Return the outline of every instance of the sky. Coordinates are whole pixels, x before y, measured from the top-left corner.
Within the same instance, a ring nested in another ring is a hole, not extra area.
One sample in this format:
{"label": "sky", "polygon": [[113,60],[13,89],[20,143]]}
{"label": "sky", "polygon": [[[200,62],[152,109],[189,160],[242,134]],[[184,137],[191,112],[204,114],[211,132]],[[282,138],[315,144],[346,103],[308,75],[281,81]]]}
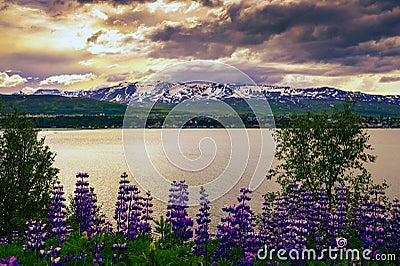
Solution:
{"label": "sky", "polygon": [[400,94],[400,2],[396,0],[199,0],[192,1],[152,0],[0,0],[0,93],[13,93],[21,90],[30,91],[41,88],[69,90],[86,89],[115,85],[124,81],[144,81],[164,69],[175,64],[195,60],[210,60],[232,65],[247,74],[258,83],[297,87],[312,87],[329,86],[347,90],[376,94]]}

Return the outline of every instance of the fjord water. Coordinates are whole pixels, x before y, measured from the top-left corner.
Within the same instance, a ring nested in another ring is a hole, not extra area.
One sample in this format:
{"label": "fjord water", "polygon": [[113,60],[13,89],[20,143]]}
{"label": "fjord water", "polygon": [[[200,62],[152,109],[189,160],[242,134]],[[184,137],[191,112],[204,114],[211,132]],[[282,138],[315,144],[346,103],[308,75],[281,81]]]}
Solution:
{"label": "fjord water", "polygon": [[[95,189],[99,201],[103,206],[103,210],[107,217],[112,220],[115,202],[117,197],[119,177],[123,172],[127,172],[132,183],[136,183],[129,170],[125,160],[122,142],[122,129],[103,129],[99,130],[49,130],[41,131],[39,135],[46,137],[46,144],[50,146],[51,150],[57,153],[55,164],[60,170],[59,176],[67,194],[73,194],[76,172],[86,172],[90,175],[89,182]],[[183,130],[180,139],[182,151],[188,158],[196,159],[200,154],[198,142],[205,134],[209,135],[211,130],[213,138],[217,146],[216,153],[204,154],[210,157],[211,165],[200,172],[196,173],[188,171],[179,171],[163,157],[162,148],[159,138],[159,130],[149,130],[147,151],[152,155],[155,167],[172,181],[185,179],[190,185],[195,185],[210,181],[224,169],[229,161],[230,149],[229,137],[226,131],[222,129],[192,129]],[[377,183],[386,180],[391,186],[386,193],[391,198],[400,197],[400,129],[372,129],[367,131],[371,135],[370,142],[374,148],[373,154],[378,156],[377,161],[366,166]],[[214,219],[219,219],[222,214],[221,208],[228,204],[235,204],[240,187],[246,185],[251,177],[252,169],[257,163],[258,159],[255,152],[251,152],[247,167],[244,172],[243,177],[233,189],[221,198],[212,203],[212,211]],[[273,181],[266,181],[252,194],[253,199],[251,204],[255,211],[259,213],[262,206],[262,195],[269,191],[279,190],[279,186]],[[249,129],[250,144],[253,150],[260,147],[260,139]],[[166,204],[155,200],[155,214],[157,218],[166,211]],[[169,187],[161,187],[156,189],[164,190],[167,194]],[[197,207],[193,207],[188,211],[193,215]],[[189,195],[197,197],[199,195]],[[131,170],[135,173],[135,169]]]}

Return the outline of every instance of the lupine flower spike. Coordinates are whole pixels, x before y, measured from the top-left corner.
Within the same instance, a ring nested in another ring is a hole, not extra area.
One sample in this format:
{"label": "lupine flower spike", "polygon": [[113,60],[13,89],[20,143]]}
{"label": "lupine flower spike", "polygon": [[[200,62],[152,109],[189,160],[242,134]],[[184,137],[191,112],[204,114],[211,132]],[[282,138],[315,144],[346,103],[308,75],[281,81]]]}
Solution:
{"label": "lupine flower spike", "polygon": [[210,238],[209,227],[209,223],[211,222],[210,215],[210,208],[209,204],[210,202],[208,199],[208,194],[206,194],[204,187],[200,187],[200,204],[199,213],[195,215],[197,216],[196,223],[197,221],[197,227],[195,230],[195,245],[193,251],[193,253],[197,255],[204,256],[206,261],[208,261],[208,246]]}
{"label": "lupine flower spike", "polygon": [[46,227],[45,223],[44,225],[41,221],[33,221],[31,220],[26,223],[26,229],[25,238],[27,242],[27,244],[23,246],[25,251],[29,250],[38,251],[44,249],[45,245],[45,241],[47,237]]}
{"label": "lupine flower spike", "polygon": [[187,203],[189,199],[188,196],[189,194],[187,190],[188,187],[185,183],[185,181],[181,181],[180,183],[174,182],[171,185],[169,200],[167,208],[166,221],[172,224],[172,230],[176,237],[179,241],[182,246],[186,240],[190,239],[193,235],[191,228],[193,225],[193,220],[189,217],[186,209],[188,208]]}
{"label": "lupine flower spike", "polygon": [[61,243],[65,241],[65,235],[67,231],[65,214],[66,216],[65,206],[66,208],[65,201],[66,201],[64,195],[63,187],[58,180],[54,188],[51,204],[48,213],[48,230],[52,236],[58,236]]}
{"label": "lupine flower spike", "polygon": [[117,233],[127,236],[128,223],[128,219],[130,215],[130,206],[132,198],[131,197],[130,192],[130,188],[129,183],[131,182],[127,179],[128,175],[124,172],[121,176],[119,183],[119,188],[117,201],[115,205],[116,205],[114,218],[116,221],[117,228]]}
{"label": "lupine flower spike", "polygon": [[94,203],[95,198],[93,194],[89,189],[89,184],[87,180],[89,175],[85,173],[79,173],[75,176],[77,177],[74,200],[75,213],[75,217],[76,221],[80,223],[80,229],[81,233],[86,232],[89,237],[91,236],[94,218],[95,206],[95,201]]}
{"label": "lupine flower spike", "polygon": [[150,191],[148,191],[147,193],[146,191],[146,196],[142,198],[142,212],[140,226],[140,230],[139,230],[141,234],[145,234],[150,232],[151,230],[151,226],[150,221],[153,220],[152,215],[153,211],[152,206],[153,208],[152,197]]}

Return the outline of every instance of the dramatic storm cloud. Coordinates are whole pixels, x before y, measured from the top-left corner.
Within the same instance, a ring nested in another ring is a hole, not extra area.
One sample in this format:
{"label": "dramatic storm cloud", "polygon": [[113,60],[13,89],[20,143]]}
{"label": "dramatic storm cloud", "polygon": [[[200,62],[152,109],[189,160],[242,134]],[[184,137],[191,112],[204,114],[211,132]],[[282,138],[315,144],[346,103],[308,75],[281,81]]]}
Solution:
{"label": "dramatic storm cloud", "polygon": [[[199,59],[214,60],[233,65],[246,73],[258,82],[279,85],[302,86],[333,86],[348,90],[358,90],[375,93],[400,94],[400,5],[398,1],[347,0],[331,1],[304,0],[268,1],[244,0],[198,0],[194,1],[154,0],[78,0],[72,1],[50,0],[8,0],[1,5],[0,28],[3,34],[0,43],[0,70],[4,92],[39,86],[56,86],[62,89],[90,88],[125,81],[146,80],[151,74],[176,63]],[[19,80],[4,82],[12,78],[5,71],[10,69],[18,73]],[[89,79],[87,73],[93,74]]]}

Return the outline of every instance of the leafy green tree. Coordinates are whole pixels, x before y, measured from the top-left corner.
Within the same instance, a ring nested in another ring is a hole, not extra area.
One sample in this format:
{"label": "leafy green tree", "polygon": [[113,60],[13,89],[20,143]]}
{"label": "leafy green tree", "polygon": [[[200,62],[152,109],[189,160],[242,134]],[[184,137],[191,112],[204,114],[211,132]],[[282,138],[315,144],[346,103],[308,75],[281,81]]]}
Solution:
{"label": "leafy green tree", "polygon": [[13,230],[22,230],[25,222],[30,219],[45,219],[51,199],[51,193],[59,170],[52,166],[55,158],[55,153],[51,152],[48,146],[44,145],[44,137],[38,140],[38,131],[24,113],[20,115],[14,107],[13,110],[5,115],[2,120],[3,124],[3,131],[0,138],[0,236],[9,236]]}
{"label": "leafy green tree", "polygon": [[301,186],[312,189],[316,195],[317,190],[321,188],[326,190],[330,203],[334,202],[334,188],[344,182],[350,186],[350,199],[355,202],[369,189],[373,186],[371,175],[364,166],[367,162],[374,162],[376,157],[368,153],[374,149],[368,144],[369,136],[363,126],[362,117],[352,111],[353,102],[346,101],[341,109],[334,107],[331,112],[315,113],[308,112],[306,116],[296,115],[291,116],[289,125],[276,131],[275,135],[276,145],[276,151],[275,156],[279,163],[275,169],[271,169],[267,175],[268,180],[275,177],[285,191],[292,182],[298,182]]}

